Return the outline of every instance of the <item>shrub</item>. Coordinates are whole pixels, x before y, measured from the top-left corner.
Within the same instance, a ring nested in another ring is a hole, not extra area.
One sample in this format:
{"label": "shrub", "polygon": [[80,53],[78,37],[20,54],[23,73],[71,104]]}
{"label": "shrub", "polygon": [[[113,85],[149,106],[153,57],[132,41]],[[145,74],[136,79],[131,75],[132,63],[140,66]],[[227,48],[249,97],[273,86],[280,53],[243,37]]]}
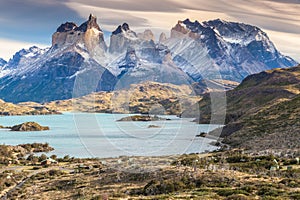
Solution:
{"label": "shrub", "polygon": [[183,182],[179,180],[175,181],[176,180],[170,181],[171,180],[158,181],[152,180],[144,187],[143,192],[144,195],[155,195],[172,193],[176,191],[178,191],[182,190],[186,188],[186,186]]}
{"label": "shrub", "polygon": [[271,187],[264,186],[260,188],[257,193],[260,196],[269,196],[276,197],[280,195],[281,193],[282,195],[282,191],[275,189]]}
{"label": "shrub", "polygon": [[226,161],[229,163],[235,163],[246,162],[250,161],[250,157],[249,157],[245,155],[234,155],[236,156],[231,156],[226,158]]}
{"label": "shrub", "polygon": [[290,178],[286,178],[286,179],[281,180],[280,183],[285,185],[289,187],[296,188],[300,187],[300,180]]}
{"label": "shrub", "polygon": [[226,196],[226,197],[236,194],[240,194],[249,195],[249,193],[243,190],[235,189],[221,189],[216,191],[218,195],[222,196]]}
{"label": "shrub", "polygon": [[224,200],[247,200],[250,199],[246,196],[242,194],[234,194],[229,196]]}
{"label": "shrub", "polygon": [[39,162],[40,162],[47,159],[47,155],[43,154],[40,154],[42,155],[39,157]]}
{"label": "shrub", "polygon": [[300,198],[300,192],[294,192],[289,194],[289,198],[292,200],[299,200]]}
{"label": "shrub", "polygon": [[42,168],[40,167],[36,166],[31,169],[33,170],[38,170]]}

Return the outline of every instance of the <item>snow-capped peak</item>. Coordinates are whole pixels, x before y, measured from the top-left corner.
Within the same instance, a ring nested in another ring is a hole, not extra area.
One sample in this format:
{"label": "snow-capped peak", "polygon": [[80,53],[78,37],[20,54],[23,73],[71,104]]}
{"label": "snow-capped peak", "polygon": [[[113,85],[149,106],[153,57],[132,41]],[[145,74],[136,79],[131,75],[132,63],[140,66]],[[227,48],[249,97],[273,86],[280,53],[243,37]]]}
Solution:
{"label": "snow-capped peak", "polygon": [[17,52],[8,62],[4,67],[6,69],[14,69],[21,66],[25,65],[28,63],[32,62],[32,60],[33,60],[44,54],[45,52],[49,50],[49,48],[41,49],[35,46],[33,46],[28,49],[23,49]]}
{"label": "snow-capped peak", "polygon": [[[195,80],[199,78],[199,70],[201,70],[202,76],[209,79],[217,78],[220,74],[226,79],[240,81],[248,75],[276,67],[288,67],[296,65],[295,60],[290,60],[286,57],[281,55],[276,49],[274,45],[270,40],[265,32],[258,27],[242,23],[233,22],[229,22],[219,19],[205,22],[191,21],[188,19],[179,22],[171,29],[171,38],[163,42],[169,47],[176,63],[178,65],[189,74],[194,76]],[[198,48],[199,53],[192,52]]]}
{"label": "snow-capped peak", "polygon": [[138,37],[136,33],[130,29],[129,24],[125,23],[122,23],[124,24],[118,26],[116,30],[112,32],[112,35],[117,35],[121,34],[123,36],[128,38],[129,39],[135,40],[139,38]]}
{"label": "snow-capped peak", "polygon": [[242,23],[234,22],[229,22],[220,19],[214,20],[213,20],[202,23],[206,26],[209,27],[214,30],[214,32],[220,36],[225,42],[232,44],[236,44],[240,45],[245,46],[249,45],[251,42],[256,41],[269,41],[269,39],[267,35],[262,30],[257,27]]}

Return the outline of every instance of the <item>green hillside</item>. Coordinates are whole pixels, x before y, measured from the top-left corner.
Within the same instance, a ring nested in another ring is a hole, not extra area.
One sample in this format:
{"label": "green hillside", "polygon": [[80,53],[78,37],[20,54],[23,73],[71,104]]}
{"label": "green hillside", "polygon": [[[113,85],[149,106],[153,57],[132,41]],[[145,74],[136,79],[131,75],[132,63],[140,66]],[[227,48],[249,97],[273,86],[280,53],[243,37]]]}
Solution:
{"label": "green hillside", "polygon": [[[227,101],[225,126],[222,131],[221,137],[224,137],[224,142],[234,147],[244,147],[247,149],[258,151],[280,149],[280,152],[299,152],[300,142],[300,106],[300,66],[287,69],[278,69],[267,71],[254,75],[248,77],[235,89],[226,93]],[[211,120],[210,98],[208,96],[203,98],[199,103],[201,113],[200,116],[200,123],[207,123]],[[221,114],[221,109],[219,113],[213,113],[216,115]],[[209,133],[212,134],[217,134],[217,131]]]}

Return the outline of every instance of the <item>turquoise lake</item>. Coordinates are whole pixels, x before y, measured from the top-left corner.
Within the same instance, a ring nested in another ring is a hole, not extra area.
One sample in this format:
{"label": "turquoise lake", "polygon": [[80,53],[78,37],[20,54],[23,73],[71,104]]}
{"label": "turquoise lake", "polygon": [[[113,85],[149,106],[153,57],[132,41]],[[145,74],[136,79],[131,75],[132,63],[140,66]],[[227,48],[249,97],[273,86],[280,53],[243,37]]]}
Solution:
{"label": "turquoise lake", "polygon": [[[36,142],[43,143],[48,143],[56,149],[48,155],[55,154],[59,156],[67,155],[84,158],[89,157],[97,157],[102,158],[124,156],[155,156],[170,155],[188,153],[197,153],[214,150],[217,148],[209,144],[212,140],[205,138],[194,137],[201,132],[207,132],[220,126],[217,125],[203,125],[190,122],[194,119],[182,119],[175,116],[160,116],[172,119],[168,121],[136,122],[117,122],[117,120],[127,116],[126,114],[99,114],[77,113],[65,113],[62,115],[24,116],[10,116],[0,117],[0,124],[6,126],[11,126],[25,122],[33,121],[45,126],[50,126],[50,131],[34,132],[14,132],[4,129],[0,130],[0,140],[1,144],[6,144],[13,145]],[[149,124],[159,126],[159,128],[148,128]]]}

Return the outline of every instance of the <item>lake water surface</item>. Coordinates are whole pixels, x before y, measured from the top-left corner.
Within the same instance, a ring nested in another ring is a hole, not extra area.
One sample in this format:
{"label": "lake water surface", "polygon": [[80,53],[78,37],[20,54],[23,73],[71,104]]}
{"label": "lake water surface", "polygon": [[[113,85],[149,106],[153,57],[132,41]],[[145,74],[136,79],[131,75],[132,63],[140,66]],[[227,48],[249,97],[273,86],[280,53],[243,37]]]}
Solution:
{"label": "lake water surface", "polygon": [[[172,120],[168,121],[140,122],[117,122],[117,120],[128,115],[124,114],[99,114],[77,113],[65,113],[61,115],[29,116],[12,116],[0,117],[0,124],[6,126],[11,126],[25,122],[33,121],[45,126],[50,126],[50,131],[34,132],[14,132],[4,129],[0,131],[0,143],[12,145],[37,142],[42,143],[48,142],[56,150],[50,153],[60,156],[68,155],[76,157],[97,157],[101,158],[123,156],[123,155],[132,156],[156,156],[189,153],[195,153],[214,150],[217,148],[208,144],[213,141],[206,138],[198,138],[194,137],[201,132],[207,132],[220,126],[217,125],[200,125],[190,121],[193,119],[181,119],[174,116],[161,116]],[[149,124],[159,126],[159,128],[148,128]]]}

